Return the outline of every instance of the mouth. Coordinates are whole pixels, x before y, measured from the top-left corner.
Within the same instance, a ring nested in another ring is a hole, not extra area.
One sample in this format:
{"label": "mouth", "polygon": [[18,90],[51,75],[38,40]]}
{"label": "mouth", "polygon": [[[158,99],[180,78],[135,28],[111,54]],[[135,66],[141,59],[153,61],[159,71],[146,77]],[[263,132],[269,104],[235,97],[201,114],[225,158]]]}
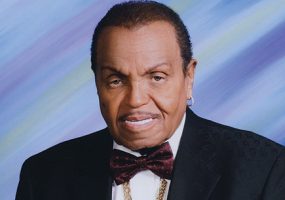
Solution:
{"label": "mouth", "polygon": [[137,126],[141,125],[144,125],[149,123],[153,121],[155,119],[151,118],[146,118],[148,119],[136,120],[125,120],[125,123],[129,125],[139,125]]}
{"label": "mouth", "polygon": [[160,115],[151,113],[141,112],[139,112],[134,113],[130,113],[119,118],[119,120],[124,127],[124,128],[134,132],[149,128],[159,119]]}

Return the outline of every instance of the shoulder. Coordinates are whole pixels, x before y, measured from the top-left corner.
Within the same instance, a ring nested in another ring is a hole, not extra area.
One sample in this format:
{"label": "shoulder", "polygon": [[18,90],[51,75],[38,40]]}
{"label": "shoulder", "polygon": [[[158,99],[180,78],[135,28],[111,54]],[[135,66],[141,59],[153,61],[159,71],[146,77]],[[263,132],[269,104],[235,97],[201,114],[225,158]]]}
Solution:
{"label": "shoulder", "polygon": [[75,188],[80,187],[81,182],[84,177],[88,177],[87,179],[94,180],[101,177],[101,175],[105,173],[108,168],[108,160],[113,141],[107,130],[105,129],[100,131],[61,143],[47,149],[27,159],[23,165],[20,174],[20,179],[17,192],[17,199],[42,199],[45,197],[51,199],[57,196],[66,195],[62,189],[68,187]]}
{"label": "shoulder", "polygon": [[108,133],[107,129],[104,129],[97,132],[92,133],[78,138],[73,139],[60,143],[45,150],[37,154],[32,156],[25,161],[22,168],[29,166],[45,166],[59,164],[64,165],[64,163],[69,164],[82,161],[87,160],[92,156],[100,156],[103,152],[108,150],[109,146],[112,145],[112,139]]}
{"label": "shoulder", "polygon": [[271,149],[274,153],[276,150],[276,153],[282,150],[284,150],[284,146],[281,145],[263,136],[253,132],[236,128],[218,123],[213,121],[196,116],[196,123],[199,127],[199,128],[205,132],[206,132],[212,137],[220,141],[221,143],[222,144],[227,145],[225,144],[231,145],[234,147],[240,146],[238,147],[243,148],[249,148],[261,146],[265,148]]}
{"label": "shoulder", "polygon": [[209,120],[205,120],[206,128],[211,129],[212,135],[212,137],[215,137],[223,142],[224,145],[228,145],[237,148],[250,149],[257,148],[261,148],[272,153],[277,154],[275,153],[280,153],[281,150],[284,150],[284,147],[281,145],[263,136],[253,132],[236,128],[217,123]]}
{"label": "shoulder", "polygon": [[233,158],[242,158],[247,159],[253,158],[266,160],[267,159],[273,161],[277,159],[285,150],[284,146],[281,145],[263,136],[250,131],[240,129],[228,126],[209,120],[200,117],[192,113],[192,123],[189,119],[190,124],[194,126],[198,136],[195,136],[207,141],[205,143],[210,144],[221,151],[223,155],[229,156]]}

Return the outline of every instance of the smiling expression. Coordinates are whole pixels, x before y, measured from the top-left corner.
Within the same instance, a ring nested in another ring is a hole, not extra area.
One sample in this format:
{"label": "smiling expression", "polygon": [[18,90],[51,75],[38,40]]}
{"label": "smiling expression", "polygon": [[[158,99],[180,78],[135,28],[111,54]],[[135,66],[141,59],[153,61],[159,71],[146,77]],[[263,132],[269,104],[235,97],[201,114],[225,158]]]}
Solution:
{"label": "smiling expression", "polygon": [[146,25],[143,25],[130,29],[122,27],[108,27],[104,29],[100,36],[97,47],[97,58],[96,81],[98,92],[101,112],[115,141],[133,150],[159,145],[169,138],[170,138],[180,123],[186,108],[186,101],[192,94],[192,90],[194,71],[196,60],[191,60],[185,73],[183,70],[183,63],[174,28],[169,23],[162,21],[157,21]]}

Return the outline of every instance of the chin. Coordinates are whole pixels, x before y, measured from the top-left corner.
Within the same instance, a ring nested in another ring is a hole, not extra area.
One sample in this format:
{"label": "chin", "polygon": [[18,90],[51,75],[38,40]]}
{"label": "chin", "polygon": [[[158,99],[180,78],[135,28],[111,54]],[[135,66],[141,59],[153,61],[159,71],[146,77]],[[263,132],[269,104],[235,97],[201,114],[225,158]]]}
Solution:
{"label": "chin", "polygon": [[167,140],[165,139],[157,140],[157,141],[150,139],[146,139],[142,140],[138,140],[126,141],[121,141],[121,144],[130,149],[135,151],[136,150],[142,149],[145,148],[149,148],[160,145],[161,144]]}

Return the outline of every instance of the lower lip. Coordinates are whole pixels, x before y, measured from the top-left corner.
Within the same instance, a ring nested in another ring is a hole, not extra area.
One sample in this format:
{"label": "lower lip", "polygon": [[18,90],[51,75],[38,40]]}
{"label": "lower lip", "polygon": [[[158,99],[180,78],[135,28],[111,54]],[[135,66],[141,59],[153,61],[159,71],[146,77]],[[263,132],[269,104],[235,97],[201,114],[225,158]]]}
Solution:
{"label": "lower lip", "polygon": [[139,121],[134,122],[130,121],[124,121],[123,124],[125,128],[130,130],[131,131],[138,131],[143,129],[147,129],[151,127],[155,123],[156,119],[150,118],[148,119],[147,119]]}

